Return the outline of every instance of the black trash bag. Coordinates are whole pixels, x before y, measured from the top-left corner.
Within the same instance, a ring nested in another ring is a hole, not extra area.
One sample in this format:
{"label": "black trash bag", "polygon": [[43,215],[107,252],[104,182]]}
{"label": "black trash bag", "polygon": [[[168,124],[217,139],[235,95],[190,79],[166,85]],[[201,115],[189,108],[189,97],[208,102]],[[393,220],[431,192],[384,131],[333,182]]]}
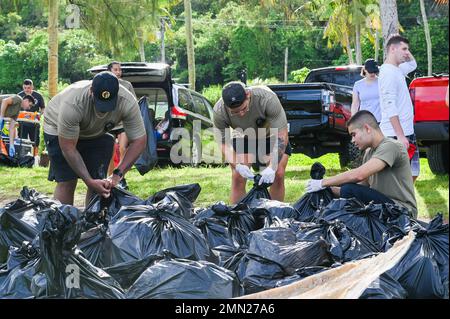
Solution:
{"label": "black trash bag", "polygon": [[0,299],[8,299],[12,298],[17,299],[33,298],[35,296],[31,288],[33,277],[39,272],[40,262],[39,249],[31,243],[24,241],[20,248],[14,247],[10,247],[7,263],[0,266]]}
{"label": "black trash bag", "polygon": [[227,206],[222,202],[215,204],[208,208],[202,210],[198,210],[196,215],[193,217],[194,222],[206,219],[207,218],[214,218],[225,221],[228,229],[229,236],[232,240],[235,247],[246,246],[248,245],[247,235],[252,231],[262,228],[264,225],[256,221],[247,204],[243,203],[239,203],[234,206]]}
{"label": "black trash bag", "polygon": [[234,245],[234,243],[230,233],[228,230],[228,226],[227,222],[223,219],[216,218],[212,217],[200,218],[193,220],[193,225],[200,229],[200,230],[206,239],[210,248],[212,249],[215,247],[223,245],[232,246]]}
{"label": "black trash bag", "polygon": [[[275,200],[263,199],[257,199],[252,202],[252,206],[250,210],[256,221],[259,226],[262,222],[263,227],[269,227],[273,222],[275,217],[282,219],[292,218],[296,220],[299,218],[299,212],[289,204],[281,202]],[[256,228],[262,228],[261,226]]]}
{"label": "black trash bag", "polygon": [[243,198],[239,200],[238,204],[247,204],[252,207],[252,201],[255,200],[262,198],[269,199],[271,199],[270,195],[267,188],[272,184],[268,184],[264,183],[261,185],[259,185],[259,181],[261,177],[261,175],[257,174],[254,178],[254,183],[252,188]]}
{"label": "black trash bag", "polygon": [[[50,208],[61,204],[57,201],[50,199],[46,196],[39,193],[33,189],[29,189],[25,186],[21,192],[21,198],[8,204],[4,208],[0,208],[0,249],[1,249],[7,252],[10,246],[20,247],[23,241],[32,241],[38,234],[42,227],[43,221]],[[6,256],[0,256],[0,262],[3,262]]]}
{"label": "black trash bag", "polygon": [[0,153],[0,166],[17,167],[21,167],[32,168],[34,164],[35,160],[33,156],[25,155],[26,156],[16,157],[11,157],[2,153]]}
{"label": "black trash bag", "polygon": [[126,262],[134,260],[140,260],[151,255],[156,255],[166,250],[178,258],[198,260],[205,260],[210,254],[208,243],[200,230],[183,217],[177,213],[178,206],[175,202],[169,205],[159,203],[156,205],[142,205],[125,207],[120,211],[116,215],[109,225],[110,237],[114,247],[120,254],[119,258],[122,262]]}
{"label": "black trash bag", "polygon": [[297,269],[296,270],[294,275],[286,277],[280,280],[275,283],[275,287],[279,287],[288,285],[301,280],[312,275],[325,271],[330,269],[330,267],[318,266],[313,266],[311,267],[304,267]]}
{"label": "black trash bag", "polygon": [[195,261],[183,259],[170,259],[166,258],[147,268],[130,288],[127,293],[127,298],[132,299],[221,299],[236,297],[239,296],[240,289],[233,272],[206,261]]}
{"label": "black trash bag", "polygon": [[407,293],[400,284],[399,282],[386,273],[384,273],[378,278],[369,285],[361,295],[358,299],[404,299],[407,297]]}
{"label": "black trash bag", "polygon": [[[390,220],[385,217],[390,212],[386,212],[383,204],[375,204],[371,203],[366,206],[355,198],[349,199],[334,199],[322,212],[322,218],[328,221],[339,220],[343,222],[346,226],[374,243],[378,248],[382,248],[387,238],[391,237],[391,234],[398,234],[398,230],[405,226],[404,234],[409,228],[409,223],[404,223],[404,219],[399,216]],[[396,212],[401,212],[400,207]],[[400,224],[392,223],[400,221]]]}
{"label": "black trash bag", "polygon": [[[166,193],[164,197],[159,201],[158,200],[157,204],[168,205],[174,204],[173,206],[178,208],[174,210],[173,213],[176,213],[183,217],[187,220],[191,218],[192,214],[193,214],[194,208],[192,201],[187,198],[181,193],[172,191]],[[151,202],[147,201],[146,203],[147,205],[152,204]]]}
{"label": "black trash bag", "polygon": [[135,166],[139,173],[142,175],[146,174],[149,171],[155,166],[158,160],[157,148],[157,144],[154,133],[154,129],[152,121],[149,114],[149,109],[148,102],[146,97],[139,100],[139,104],[140,110],[144,123],[145,130],[147,135],[147,143],[146,147],[136,161]]}
{"label": "black trash bag", "polygon": [[195,184],[190,184],[180,185],[162,190],[156,193],[147,199],[146,204],[154,204],[160,201],[165,197],[167,193],[171,192],[175,192],[182,195],[192,203],[194,203],[198,197],[201,191],[201,186],[197,183],[193,183]]}
{"label": "black trash bag", "polygon": [[317,222],[319,223],[299,229],[296,233],[297,240],[302,241],[309,241],[314,242],[322,238],[326,240],[330,246],[330,252],[335,262],[344,263],[353,260],[363,259],[377,254],[381,251],[375,244],[368,239],[347,227],[343,222],[337,221],[328,222],[324,220],[321,220]]}
{"label": "black trash bag", "polygon": [[330,266],[333,262],[331,255],[329,253],[329,246],[326,241],[321,239],[315,242],[297,242],[295,234],[291,229],[281,228],[267,228],[250,233],[250,243],[247,256],[249,260],[243,282],[246,294],[257,292],[275,287],[277,281],[285,277],[294,275],[296,269],[311,266]]}
{"label": "black trash bag", "polygon": [[88,224],[92,227],[99,223],[107,223],[111,218],[115,216],[122,207],[123,206],[140,205],[144,203],[144,201],[133,194],[125,190],[116,187],[112,189],[109,197],[105,198],[97,194],[92,198],[85,209],[84,213],[86,220],[91,224]]}
{"label": "black trash bag", "polygon": [[86,259],[82,255],[80,250],[75,247],[79,239],[84,226],[83,221],[78,210],[74,207],[67,205],[63,205],[48,214],[44,222],[44,227],[39,237],[40,242],[42,269],[46,276],[47,284],[47,297],[64,298],[124,298],[124,293],[120,285],[101,269],[94,266]]}
{"label": "black trash bag", "polygon": [[[299,212],[299,216],[298,220],[305,222],[311,222],[316,220],[318,212],[330,202],[333,198],[333,194],[329,188],[312,193],[307,193],[302,196],[297,202],[292,205]],[[323,179],[326,172],[325,168],[320,162],[316,162],[311,166],[310,175],[311,178],[317,180]]]}
{"label": "black trash bag", "polygon": [[407,292],[409,298],[418,299],[449,298],[449,293],[448,288],[449,282],[448,278],[449,266],[449,224],[443,224],[442,214],[438,214],[430,223],[428,228],[424,228],[417,223],[413,229],[416,233],[416,237],[409,249],[397,265],[390,269],[387,273],[400,283]]}
{"label": "black trash bag", "polygon": [[247,264],[249,260],[247,256],[248,249],[245,246],[237,248],[233,246],[222,245],[222,246],[213,247],[212,251],[218,258],[218,265],[234,272],[236,276],[241,284],[245,275]]}

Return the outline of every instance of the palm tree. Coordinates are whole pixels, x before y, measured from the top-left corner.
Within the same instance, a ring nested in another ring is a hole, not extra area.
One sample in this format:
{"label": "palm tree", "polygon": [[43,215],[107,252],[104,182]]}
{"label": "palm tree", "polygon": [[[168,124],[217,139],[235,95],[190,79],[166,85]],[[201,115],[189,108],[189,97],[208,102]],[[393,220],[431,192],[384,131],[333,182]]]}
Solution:
{"label": "palm tree", "polygon": [[397,5],[396,0],[380,0],[380,8],[382,27],[383,42],[384,54],[384,58],[386,55],[386,44],[388,39],[391,34],[397,34],[399,31],[399,25],[398,18]]}
{"label": "palm tree", "polygon": [[420,4],[421,13],[423,21],[424,26],[424,30],[427,47],[427,52],[428,72],[428,76],[432,76],[432,46],[430,33],[428,21],[425,8],[424,0],[419,0]]}
{"label": "palm tree", "polygon": [[58,8],[59,0],[49,0],[48,5],[49,5],[48,28],[49,39],[48,48],[48,74],[49,96],[52,97],[57,94],[58,74]]}
{"label": "palm tree", "polygon": [[193,41],[192,22],[192,15],[191,4],[190,0],[184,0],[185,20],[186,38],[187,54],[189,81],[190,88],[195,91],[195,64],[194,45]]}

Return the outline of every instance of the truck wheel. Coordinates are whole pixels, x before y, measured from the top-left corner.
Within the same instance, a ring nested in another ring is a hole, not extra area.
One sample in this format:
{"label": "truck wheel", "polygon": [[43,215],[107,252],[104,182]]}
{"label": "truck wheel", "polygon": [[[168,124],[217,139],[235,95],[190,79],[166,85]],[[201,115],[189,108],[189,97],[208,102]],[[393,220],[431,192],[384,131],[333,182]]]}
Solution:
{"label": "truck wheel", "polygon": [[343,149],[339,154],[339,159],[341,168],[355,168],[359,167],[362,163],[363,154],[362,153],[351,141],[346,141],[344,145]]}
{"label": "truck wheel", "polygon": [[449,174],[449,152],[447,143],[440,143],[438,144],[434,144],[430,146],[427,150],[427,157],[430,169],[434,174],[439,175]]}

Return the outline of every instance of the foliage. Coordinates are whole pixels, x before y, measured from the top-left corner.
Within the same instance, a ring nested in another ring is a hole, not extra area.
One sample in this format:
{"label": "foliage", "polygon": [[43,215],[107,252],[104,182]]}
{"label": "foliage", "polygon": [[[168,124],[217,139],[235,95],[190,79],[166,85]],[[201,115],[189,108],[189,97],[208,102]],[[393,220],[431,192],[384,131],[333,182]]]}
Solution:
{"label": "foliage", "polygon": [[204,97],[213,105],[221,98],[222,86],[220,85],[214,85],[207,87],[203,88],[202,92],[201,92]]}
{"label": "foliage", "polygon": [[292,71],[291,74],[293,78],[294,82],[299,83],[303,83],[306,77],[310,71],[311,70],[306,67],[300,68],[302,69]]}

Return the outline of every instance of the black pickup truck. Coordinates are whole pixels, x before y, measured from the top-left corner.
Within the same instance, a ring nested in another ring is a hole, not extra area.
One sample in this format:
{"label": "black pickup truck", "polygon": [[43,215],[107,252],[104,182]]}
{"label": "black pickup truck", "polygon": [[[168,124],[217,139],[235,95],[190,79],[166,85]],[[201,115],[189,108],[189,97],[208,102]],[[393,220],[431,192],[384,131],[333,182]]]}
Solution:
{"label": "black pickup truck", "polygon": [[284,108],[288,119],[289,139],[295,153],[302,153],[312,158],[316,158],[328,153],[339,153],[340,163],[342,167],[348,166],[355,167],[360,159],[360,151],[354,146],[348,133],[346,124],[351,116],[352,90],[354,83],[362,78],[360,74],[361,66],[340,66],[338,67],[329,67],[311,70],[303,84],[278,84],[269,86],[278,96]]}

